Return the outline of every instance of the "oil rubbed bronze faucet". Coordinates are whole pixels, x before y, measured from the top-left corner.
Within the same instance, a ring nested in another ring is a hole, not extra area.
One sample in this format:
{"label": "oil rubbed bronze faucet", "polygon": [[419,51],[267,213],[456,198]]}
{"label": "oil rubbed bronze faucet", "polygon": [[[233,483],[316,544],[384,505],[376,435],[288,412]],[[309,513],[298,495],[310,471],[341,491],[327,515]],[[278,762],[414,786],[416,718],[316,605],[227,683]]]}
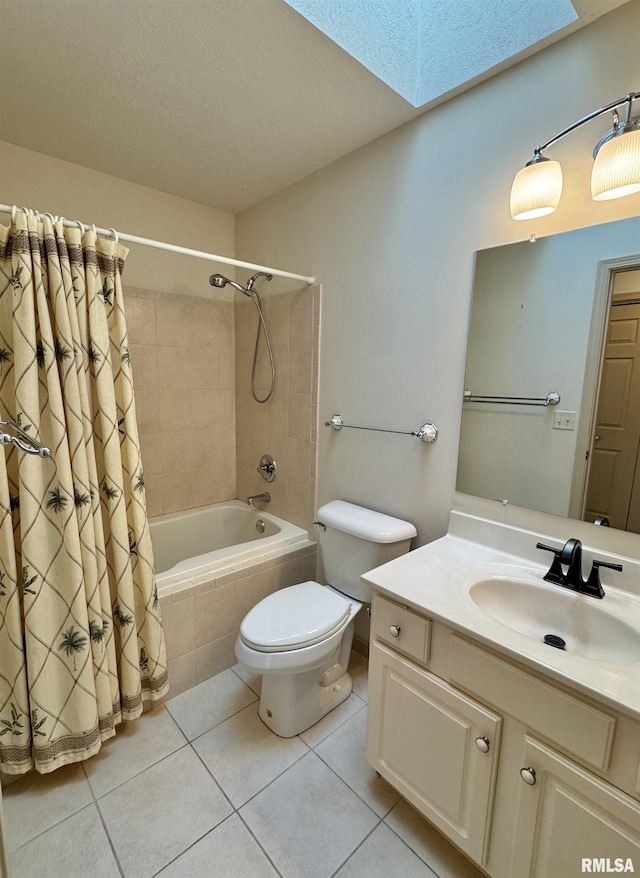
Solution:
{"label": "oil rubbed bronze faucet", "polygon": [[622,565],[596,560],[592,561],[592,567],[587,581],[582,579],[582,544],[580,540],[571,537],[560,550],[542,543],[537,543],[537,548],[552,552],[554,556],[550,569],[543,578],[547,581],[558,584],[579,593],[603,599],[605,593],[600,581],[599,568],[603,567],[618,571],[623,571]]}

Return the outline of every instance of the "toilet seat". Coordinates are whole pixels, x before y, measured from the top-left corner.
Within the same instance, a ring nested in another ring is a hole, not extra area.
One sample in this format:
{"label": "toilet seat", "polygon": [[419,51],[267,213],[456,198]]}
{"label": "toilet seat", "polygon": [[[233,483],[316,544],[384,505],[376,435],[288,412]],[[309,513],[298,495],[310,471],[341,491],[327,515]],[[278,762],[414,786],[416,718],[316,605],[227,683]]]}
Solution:
{"label": "toilet seat", "polygon": [[336,592],[314,581],[308,581],[276,591],[261,601],[245,616],[240,628],[240,636],[246,645],[259,652],[281,652],[305,648],[329,638],[344,625],[351,615],[352,603]]}

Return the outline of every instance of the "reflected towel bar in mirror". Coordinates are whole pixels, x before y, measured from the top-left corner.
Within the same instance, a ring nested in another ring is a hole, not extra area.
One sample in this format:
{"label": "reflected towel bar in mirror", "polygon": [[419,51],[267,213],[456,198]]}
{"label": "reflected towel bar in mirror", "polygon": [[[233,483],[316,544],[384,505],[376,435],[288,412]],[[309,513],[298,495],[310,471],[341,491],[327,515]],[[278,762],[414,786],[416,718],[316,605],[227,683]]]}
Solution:
{"label": "reflected towel bar in mirror", "polygon": [[335,413],[332,418],[324,423],[324,427],[331,427],[334,431],[339,431],[344,428],[349,429],[356,429],[377,432],[392,433],[404,435],[414,436],[427,443],[432,443],[436,441],[438,435],[438,431],[434,424],[428,423],[423,424],[417,431],[409,431],[345,424],[341,416]]}
{"label": "reflected towel bar in mirror", "polygon": [[493,396],[478,394],[474,394],[470,391],[464,391],[464,402],[492,403],[501,404],[526,405],[539,406],[555,406],[560,402],[561,396],[556,392],[549,392],[544,398],[540,397]]}

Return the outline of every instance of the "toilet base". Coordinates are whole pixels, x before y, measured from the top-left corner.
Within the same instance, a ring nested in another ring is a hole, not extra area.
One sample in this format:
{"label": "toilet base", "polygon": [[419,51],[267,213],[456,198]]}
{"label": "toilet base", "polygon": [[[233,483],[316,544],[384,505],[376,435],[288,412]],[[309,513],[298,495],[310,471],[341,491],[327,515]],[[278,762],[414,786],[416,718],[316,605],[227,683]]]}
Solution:
{"label": "toilet base", "polygon": [[348,671],[354,628],[352,620],[342,636],[341,641],[320,666],[297,673],[278,674],[264,673],[262,680],[261,699],[259,709],[260,719],[278,736],[288,738],[299,734],[314,725],[328,713],[349,697],[352,690],[352,679]]}
{"label": "toilet base", "polygon": [[286,738],[299,734],[315,724],[348,697],[352,690],[352,680],[350,675],[344,668],[337,664],[327,670],[317,669],[293,675],[284,676],[267,674],[263,676],[259,715],[261,719],[276,735]]}

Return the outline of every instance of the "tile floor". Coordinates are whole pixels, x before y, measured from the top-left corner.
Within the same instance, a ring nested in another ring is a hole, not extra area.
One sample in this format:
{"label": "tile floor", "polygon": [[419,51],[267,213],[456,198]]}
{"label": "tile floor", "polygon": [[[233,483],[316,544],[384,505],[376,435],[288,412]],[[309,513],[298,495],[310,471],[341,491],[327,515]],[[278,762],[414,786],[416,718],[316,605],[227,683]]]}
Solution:
{"label": "tile floor", "polygon": [[351,666],[355,689],[348,700],[312,728],[292,739],[279,739],[262,724],[257,714],[260,679],[250,676],[238,665],[169,700],[119,731],[92,760],[44,776],[35,774],[8,785],[3,792],[11,878],[330,878],[480,878],[480,873],[386,784],[366,763],[364,752],[367,692],[366,661],[354,653]]}

